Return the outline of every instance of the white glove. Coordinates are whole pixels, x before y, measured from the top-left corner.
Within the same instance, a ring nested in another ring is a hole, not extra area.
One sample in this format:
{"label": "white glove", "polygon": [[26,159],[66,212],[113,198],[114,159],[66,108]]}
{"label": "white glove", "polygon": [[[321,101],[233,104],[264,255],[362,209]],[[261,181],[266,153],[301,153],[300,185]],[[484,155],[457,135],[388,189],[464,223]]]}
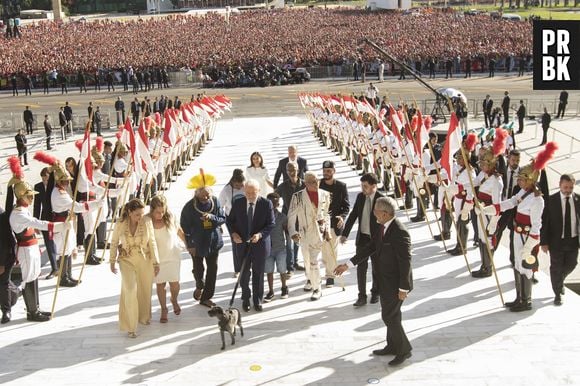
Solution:
{"label": "white glove", "polygon": [[70,229],[71,229],[71,225],[72,226],[70,221],[65,221],[67,222],[59,222],[53,223],[53,232],[56,233],[61,233],[65,232]]}
{"label": "white glove", "polygon": [[483,208],[481,212],[486,215],[494,216],[498,215],[495,205],[490,205],[483,207]]}
{"label": "white glove", "polygon": [[404,180],[407,181],[411,181],[412,179],[413,172],[411,168],[406,168],[404,176]]}
{"label": "white glove", "polygon": [[461,211],[461,220],[463,221],[467,221],[469,218],[469,214],[470,212],[473,208],[474,207],[473,203],[465,202],[463,207]]}
{"label": "white glove", "polygon": [[108,197],[112,198],[113,197],[117,197],[121,195],[123,189],[119,188],[115,188],[117,189],[109,189],[108,192]]}
{"label": "white glove", "polygon": [[536,239],[531,237],[528,237],[525,243],[522,247],[521,252],[521,257],[522,259],[526,259],[527,257],[531,256],[533,248],[540,242]]}
{"label": "white glove", "polygon": [[493,235],[496,233],[497,229],[498,222],[500,218],[500,216],[493,216],[490,220],[490,221],[487,228],[488,235],[492,236]]}
{"label": "white glove", "polygon": [[458,186],[455,184],[451,184],[445,187],[446,192],[447,190],[448,195],[454,196],[458,194],[459,193]]}
{"label": "white glove", "polygon": [[86,208],[89,210],[87,211],[92,211],[96,209],[97,209],[103,205],[103,198],[101,198],[98,200],[85,202]]}
{"label": "white glove", "polygon": [[431,175],[428,175],[427,178],[427,182],[433,184],[437,184],[438,182],[438,176],[435,174]]}

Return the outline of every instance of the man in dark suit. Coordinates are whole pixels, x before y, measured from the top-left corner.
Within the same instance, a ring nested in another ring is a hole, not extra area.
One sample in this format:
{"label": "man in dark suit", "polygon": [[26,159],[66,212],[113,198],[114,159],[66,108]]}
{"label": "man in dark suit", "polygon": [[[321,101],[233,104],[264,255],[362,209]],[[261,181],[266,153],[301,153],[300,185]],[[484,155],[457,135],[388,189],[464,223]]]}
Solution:
{"label": "man in dark suit", "polygon": [[288,181],[289,177],[287,173],[286,166],[289,161],[293,161],[297,163],[299,168],[298,173],[298,177],[303,180],[304,176],[304,172],[308,171],[307,160],[297,155],[297,148],[294,144],[288,147],[288,156],[280,160],[278,167],[275,173],[273,185],[274,185],[274,189],[277,188],[281,175],[283,178],[283,182]]}
{"label": "man in dark suit", "polygon": [[32,111],[30,110],[29,106],[26,106],[26,108],[23,113],[23,118],[26,128],[26,134],[32,135],[33,133],[33,124],[34,120]]}
{"label": "man in dark suit", "polygon": [[141,105],[138,100],[138,98],[135,98],[133,102],[131,102],[130,112],[131,112],[133,119],[133,125],[136,126],[139,124],[139,118],[141,109]]}
{"label": "man in dark suit", "polygon": [[21,166],[28,165],[27,158],[27,139],[23,129],[19,129],[17,135],[15,136],[15,140],[18,153],[18,158],[19,156]]}
{"label": "man in dark suit", "polygon": [[118,96],[117,100],[114,105],[117,117],[117,126],[118,126],[124,122],[125,122],[125,107],[124,103],[121,98],[121,96]]}
{"label": "man in dark suit", "polygon": [[[51,194],[55,183],[49,181],[49,171],[46,167],[42,169],[40,174],[42,181],[34,186],[34,191],[38,192],[34,200],[33,217],[41,220],[50,221],[52,220]],[[49,231],[42,231],[45,246],[51,267],[51,272],[47,275],[45,279],[52,279],[57,273],[57,268],[55,256],[56,255],[55,244],[49,235]]]}
{"label": "man in dark suit", "polygon": [[568,92],[564,90],[560,93],[559,100],[558,110],[556,118],[563,118],[568,100]]}
{"label": "man in dark suit", "polygon": [[518,125],[518,129],[517,133],[519,134],[523,133],[524,125],[524,120],[526,113],[526,109],[523,100],[520,100],[520,105],[517,111]]}
{"label": "man in dark suit", "polygon": [[503,123],[506,124],[509,122],[509,113],[510,103],[510,99],[508,91],[504,91],[504,97],[502,101],[502,105],[501,105],[503,112],[503,119],[504,117]]}
{"label": "man in dark suit", "polygon": [[573,271],[577,264],[578,256],[580,225],[580,195],[574,192],[575,178],[570,174],[563,174],[560,178],[560,191],[549,196],[542,217],[542,226],[540,234],[540,243],[542,251],[550,254],[550,273],[553,290],[555,294],[554,304],[558,306],[562,305],[562,296],[564,292],[564,282],[567,276]]}
{"label": "man in dark suit", "polygon": [[[378,198],[383,197],[382,193],[377,191],[378,178],[372,173],[367,173],[360,178],[362,192],[357,195],[354,206],[347,219],[341,238],[342,244],[346,241],[356,219],[360,220],[355,242],[357,255],[371,242],[378,231],[377,220],[373,211],[374,206]],[[352,306],[359,307],[367,304],[366,281],[368,266],[368,257],[371,255],[367,255],[367,259],[358,263],[357,268],[358,300]],[[371,305],[379,301],[378,279],[373,265],[372,277],[371,298]]]}
{"label": "man in dark suit", "polygon": [[488,128],[491,126],[491,121],[492,121],[491,117],[493,104],[493,100],[490,99],[490,95],[486,95],[486,97],[484,101],[483,102],[483,111],[485,123],[485,127]]}
{"label": "man in dark suit", "polygon": [[51,143],[52,127],[48,114],[47,114],[43,117],[45,118],[43,124],[45,129],[46,141],[47,150],[52,150]]}
{"label": "man in dark suit", "polygon": [[391,197],[382,197],[377,200],[373,211],[377,221],[379,230],[373,237],[372,241],[359,251],[345,264],[339,265],[335,271],[339,276],[351,266],[366,262],[368,256],[371,255],[373,269],[376,273],[381,304],[381,316],[387,328],[386,346],[382,349],[372,351],[374,355],[395,355],[394,359],[390,361],[389,365],[394,366],[402,364],[406,359],[410,358],[412,348],[401,323],[401,305],[413,288],[411,262],[411,242],[409,233],[401,222],[395,218],[395,208],[397,204]]}
{"label": "man in dark suit", "polygon": [[64,109],[64,113],[66,118],[67,124],[67,130],[66,128],[67,133],[72,133],[73,127],[73,121],[72,123],[73,116],[73,112],[71,107],[70,106],[68,101],[66,101],[65,104]]}
{"label": "man in dark suit", "polygon": [[324,161],[322,166],[323,168],[323,177],[320,182],[319,188],[330,193],[330,204],[329,208],[330,214],[330,239],[324,242],[322,248],[322,259],[325,266],[326,276],[326,287],[329,288],[334,285],[334,269],[336,265],[338,241],[344,227],[346,217],[348,216],[350,206],[347,188],[346,184],[334,178],[335,170],[335,164],[331,161]]}
{"label": "man in dark suit", "polygon": [[548,113],[547,108],[544,107],[544,112],[542,115],[541,120],[541,124],[543,132],[543,134],[542,141],[540,145],[542,145],[546,144],[547,140],[548,129],[550,128],[551,120],[551,115]]}
{"label": "man in dark suit", "polygon": [[[240,283],[242,290],[243,308],[247,313],[250,309],[250,297],[252,297],[254,308],[258,312],[262,311],[265,259],[270,255],[271,249],[270,233],[275,226],[273,209],[271,201],[259,196],[259,183],[254,180],[248,180],[245,185],[245,197],[241,197],[233,202],[232,208],[226,220],[227,225],[235,245],[237,255],[248,261],[242,262],[243,266],[241,274]],[[250,269],[252,274],[252,291],[249,287]]]}

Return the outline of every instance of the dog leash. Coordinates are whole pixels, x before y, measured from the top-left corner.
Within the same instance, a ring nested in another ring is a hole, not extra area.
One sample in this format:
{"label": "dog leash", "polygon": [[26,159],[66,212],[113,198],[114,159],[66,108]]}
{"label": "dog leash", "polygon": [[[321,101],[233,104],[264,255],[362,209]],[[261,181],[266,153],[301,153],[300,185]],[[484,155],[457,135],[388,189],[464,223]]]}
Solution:
{"label": "dog leash", "polygon": [[229,303],[229,305],[230,309],[233,305],[235,298],[236,293],[242,276],[245,269],[246,263],[249,258],[249,256],[251,249],[252,244],[251,244],[249,240],[244,242],[247,244],[247,245],[245,254],[237,280]]}

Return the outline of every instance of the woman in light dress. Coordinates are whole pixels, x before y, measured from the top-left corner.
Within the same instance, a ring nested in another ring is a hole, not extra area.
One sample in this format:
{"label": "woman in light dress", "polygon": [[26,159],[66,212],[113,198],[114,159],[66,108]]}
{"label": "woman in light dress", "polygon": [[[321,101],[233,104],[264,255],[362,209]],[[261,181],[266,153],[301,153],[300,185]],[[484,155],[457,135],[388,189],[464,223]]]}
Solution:
{"label": "woman in light dress", "polygon": [[269,176],[268,171],[263,164],[263,159],[262,155],[258,152],[252,152],[250,159],[251,163],[246,169],[246,173],[245,175],[248,180],[252,179],[258,181],[260,185],[260,196],[266,197],[269,193],[273,191],[273,184]]}
{"label": "woman in light dress", "polygon": [[121,331],[127,331],[131,338],[137,338],[136,330],[138,322],[145,325],[150,324],[151,316],[151,297],[153,278],[160,272],[159,264],[158,251],[151,219],[144,216],[144,204],[138,199],[132,199],[124,205],[120,219],[115,226],[110,247],[110,268],[113,273],[117,274],[116,264],[118,261],[122,279],[122,285],[119,306],[119,327]]}
{"label": "woman in light dress", "polygon": [[158,251],[160,268],[159,273],[155,279],[158,299],[161,307],[161,314],[160,323],[167,323],[168,319],[168,310],[166,300],[167,293],[165,287],[169,282],[170,298],[173,308],[174,315],[180,315],[181,309],[178,303],[178,297],[180,289],[180,276],[181,254],[183,247],[183,233],[180,227],[176,225],[175,218],[168,209],[166,197],[157,195],[152,198],[150,204],[150,211],[149,216],[152,222]]}

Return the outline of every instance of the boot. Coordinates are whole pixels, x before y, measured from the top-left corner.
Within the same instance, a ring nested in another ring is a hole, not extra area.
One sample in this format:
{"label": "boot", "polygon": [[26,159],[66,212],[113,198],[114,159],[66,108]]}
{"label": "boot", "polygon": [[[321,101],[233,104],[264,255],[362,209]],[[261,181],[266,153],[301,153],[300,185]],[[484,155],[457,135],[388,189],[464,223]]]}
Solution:
{"label": "boot", "polygon": [[521,285],[521,299],[519,303],[510,308],[510,311],[515,312],[527,311],[532,309],[531,295],[532,285],[532,280],[528,278],[522,274],[520,275]]}
{"label": "boot", "polygon": [[65,257],[60,259],[59,260],[59,267],[61,263],[65,265],[62,268],[62,272],[59,285],[62,287],[74,287],[78,284],[77,283],[70,281],[68,277],[68,259],[70,258]]}
{"label": "boot", "polygon": [[424,211],[423,213],[423,208],[420,201],[421,200],[420,196],[416,198],[417,212],[416,216],[411,218],[410,220],[413,222],[420,222],[425,220]]}
{"label": "boot", "polygon": [[508,308],[509,308],[513,307],[521,302],[521,278],[519,272],[517,272],[514,268],[514,275],[516,294],[516,299],[511,302],[507,302],[503,305]]}
{"label": "boot", "polygon": [[42,314],[38,309],[38,300],[36,290],[34,284],[36,281],[32,282],[26,283],[23,293],[25,303],[27,312],[27,320],[31,321],[44,322],[50,320],[49,316]]}
{"label": "boot", "polygon": [[86,264],[91,265],[99,265],[100,263],[99,259],[95,256],[95,250],[94,239],[89,251],[89,245],[91,237],[92,236],[89,236],[84,239],[83,245],[85,252],[86,259]]}
{"label": "boot", "polygon": [[39,301],[39,297],[38,280],[35,280],[32,284],[35,292],[37,309],[39,310],[38,312],[42,315],[50,317],[53,315],[51,314],[53,313],[40,310]]}
{"label": "boot", "polygon": [[72,277],[72,259],[69,255],[67,258],[66,256],[67,264],[66,262],[67,275],[66,275],[68,280],[76,285],[78,285],[79,281],[73,278]]}

